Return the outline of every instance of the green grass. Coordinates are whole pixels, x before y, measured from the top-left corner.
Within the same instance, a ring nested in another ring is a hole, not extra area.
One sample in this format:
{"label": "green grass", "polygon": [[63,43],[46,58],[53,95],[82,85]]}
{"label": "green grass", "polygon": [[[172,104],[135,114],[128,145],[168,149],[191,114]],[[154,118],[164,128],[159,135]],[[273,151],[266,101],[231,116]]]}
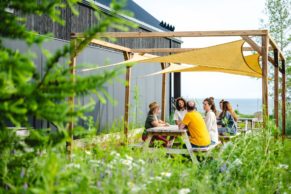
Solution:
{"label": "green grass", "polygon": [[182,193],[188,191],[191,193],[222,193],[290,193],[291,189],[290,172],[290,152],[291,140],[286,140],[284,146],[280,140],[275,140],[270,131],[267,130],[263,131],[258,131],[245,136],[241,136],[235,140],[224,145],[220,149],[205,155],[205,160],[197,165],[193,164],[186,158],[180,155],[174,156],[168,156],[162,148],[150,153],[144,152],[139,149],[134,150],[126,146],[121,146],[121,142],[114,139],[98,144],[91,144],[84,148],[75,148],[73,153],[72,162],[70,162],[66,159],[65,152],[56,148],[48,149],[40,155],[34,158],[32,162],[28,164],[26,168],[16,169],[8,174],[5,179],[8,190],[2,190],[3,193],[142,193]]}

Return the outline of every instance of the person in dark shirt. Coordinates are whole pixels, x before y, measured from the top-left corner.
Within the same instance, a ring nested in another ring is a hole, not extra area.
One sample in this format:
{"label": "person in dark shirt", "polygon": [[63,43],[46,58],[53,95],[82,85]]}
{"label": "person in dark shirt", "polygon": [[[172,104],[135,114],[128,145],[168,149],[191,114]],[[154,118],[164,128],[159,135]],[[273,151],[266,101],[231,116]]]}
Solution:
{"label": "person in dark shirt", "polygon": [[[160,110],[160,107],[157,102],[152,102],[149,106],[149,110],[145,123],[145,129],[142,136],[142,140],[144,141],[147,139],[148,135],[146,130],[150,128],[159,127],[169,126],[169,124],[163,121],[158,119],[158,114]],[[152,141],[157,140],[163,141],[164,142],[164,146],[169,146],[169,141],[166,137],[158,135],[159,136],[154,136],[152,139]]]}

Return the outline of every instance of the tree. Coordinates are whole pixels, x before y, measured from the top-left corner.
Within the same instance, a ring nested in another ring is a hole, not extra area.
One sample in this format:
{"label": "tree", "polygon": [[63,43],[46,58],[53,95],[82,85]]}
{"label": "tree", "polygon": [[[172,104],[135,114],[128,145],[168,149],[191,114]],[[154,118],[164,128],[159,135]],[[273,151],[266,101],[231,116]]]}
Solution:
{"label": "tree", "polygon": [[291,39],[291,12],[290,14],[291,6],[291,1],[289,0],[266,0],[265,5],[265,9],[266,19],[262,20],[264,27],[268,29],[273,38],[274,38],[280,49],[284,54],[286,58],[286,68],[287,96],[290,102],[291,94],[291,51],[290,47]]}
{"label": "tree", "polygon": [[[91,5],[95,10],[95,15],[99,22],[86,31],[85,30],[83,39],[77,39],[74,44],[69,44],[60,49],[55,53],[49,53],[42,48],[42,44],[47,38],[27,29],[25,25],[26,15],[35,14],[42,16],[46,15],[53,21],[62,25],[66,25],[61,16],[61,10],[68,8],[77,16],[78,12],[75,7],[80,0],[44,0],[40,1],[34,0],[1,0],[0,5],[0,114],[0,187],[9,187],[13,182],[11,174],[19,173],[22,167],[29,165],[29,160],[37,156],[39,149],[61,144],[63,149],[64,142],[68,137],[66,129],[68,121],[72,119],[77,125],[77,121],[80,117],[84,117],[84,113],[92,108],[93,102],[83,106],[77,103],[73,109],[66,99],[71,96],[78,96],[94,94],[103,99],[108,96],[103,85],[121,72],[117,70],[106,71],[102,74],[84,77],[76,76],[74,81],[69,68],[70,56],[75,56],[85,48],[96,35],[97,32],[106,32],[109,27],[120,30],[126,30],[134,25],[122,19],[117,14],[129,14],[121,10],[125,1],[117,3],[113,0],[110,6],[112,11],[109,15],[101,13],[92,1]],[[13,50],[4,46],[3,39],[14,39],[23,40],[30,46],[37,45],[47,57],[45,72],[42,77],[37,71],[33,56]],[[16,136],[15,131],[7,127],[7,123],[10,123],[17,127],[22,126],[29,128],[31,127],[28,121],[28,116],[33,116],[40,119],[44,119],[54,124],[57,128],[56,132],[51,131],[45,132],[41,130],[30,130],[30,136],[22,140]],[[29,147],[34,148],[32,152],[24,151]],[[60,59],[67,59],[66,63],[61,63]],[[13,14],[8,10],[13,10],[19,14]]]}
{"label": "tree", "polygon": [[286,128],[287,134],[291,134],[291,121],[290,117],[291,113],[290,111],[291,101],[291,50],[290,46],[291,40],[291,12],[290,14],[291,6],[291,0],[266,0],[265,7],[265,12],[267,17],[266,21],[263,21],[265,28],[269,29],[272,36],[278,44],[279,47],[284,54],[286,58],[286,87],[287,107],[286,112],[287,110],[287,117],[286,115],[287,120],[286,122],[287,126]]}

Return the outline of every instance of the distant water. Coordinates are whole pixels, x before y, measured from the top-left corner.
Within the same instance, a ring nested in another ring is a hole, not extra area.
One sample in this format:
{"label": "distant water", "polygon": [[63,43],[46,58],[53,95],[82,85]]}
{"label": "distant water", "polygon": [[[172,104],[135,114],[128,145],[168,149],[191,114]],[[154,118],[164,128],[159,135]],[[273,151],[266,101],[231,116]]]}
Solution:
{"label": "distant water", "polygon": [[[262,100],[260,99],[224,99],[230,102],[233,108],[234,109],[239,111],[240,113],[245,114],[253,114],[256,112],[262,111]],[[202,103],[204,99],[195,99],[196,105],[197,103],[197,108],[199,112],[203,112],[203,107]],[[269,102],[269,112],[272,113],[273,109],[273,103],[271,99]],[[217,109],[220,110],[219,107],[219,101],[222,99],[215,99],[215,104]]]}

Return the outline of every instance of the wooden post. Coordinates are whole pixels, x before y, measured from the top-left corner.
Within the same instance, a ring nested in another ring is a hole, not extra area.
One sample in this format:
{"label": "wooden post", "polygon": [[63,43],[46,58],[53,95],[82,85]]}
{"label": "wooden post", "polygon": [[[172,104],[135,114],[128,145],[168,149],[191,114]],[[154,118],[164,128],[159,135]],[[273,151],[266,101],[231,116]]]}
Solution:
{"label": "wooden post", "polygon": [[[69,160],[71,160],[72,151],[73,147],[73,129],[74,127],[73,118],[71,118],[68,124],[68,134],[69,138],[66,143],[66,147]],[[70,68],[70,74],[72,75],[71,80],[74,84],[75,80],[76,68],[76,55],[75,50],[71,52],[71,57],[69,66]],[[70,107],[70,111],[74,111],[74,94],[68,98],[68,102]],[[71,42],[72,49],[76,47],[76,39],[72,39]]]}
{"label": "wooden post", "polygon": [[278,96],[279,84],[278,86],[279,82],[279,59],[278,50],[276,49],[274,49],[274,63],[275,61],[274,68],[274,115],[276,127],[280,126],[279,125],[279,120],[278,103]]}
{"label": "wooden post", "polygon": [[286,82],[285,65],[285,60],[282,60],[282,136],[283,140],[284,140],[286,133]]}
{"label": "wooden post", "polygon": [[[161,113],[161,120],[165,121],[165,115],[166,99],[166,75],[164,72],[162,75],[162,93],[161,97],[162,99],[161,110],[162,108]],[[165,63],[161,63],[161,68],[164,69],[165,69],[165,65],[166,67]]]}
{"label": "wooden post", "polygon": [[269,43],[269,39],[268,35],[263,35],[262,38],[262,91],[263,117],[263,125],[265,128],[268,120],[268,53]]}
{"label": "wooden post", "polygon": [[[130,90],[131,72],[131,66],[127,66],[126,69],[126,78],[125,95],[125,101],[124,118],[124,126],[125,142],[127,145],[128,141],[128,131],[129,125],[128,127],[129,121],[129,113],[130,95]],[[123,52],[125,61],[130,59],[130,53],[128,52]]]}

